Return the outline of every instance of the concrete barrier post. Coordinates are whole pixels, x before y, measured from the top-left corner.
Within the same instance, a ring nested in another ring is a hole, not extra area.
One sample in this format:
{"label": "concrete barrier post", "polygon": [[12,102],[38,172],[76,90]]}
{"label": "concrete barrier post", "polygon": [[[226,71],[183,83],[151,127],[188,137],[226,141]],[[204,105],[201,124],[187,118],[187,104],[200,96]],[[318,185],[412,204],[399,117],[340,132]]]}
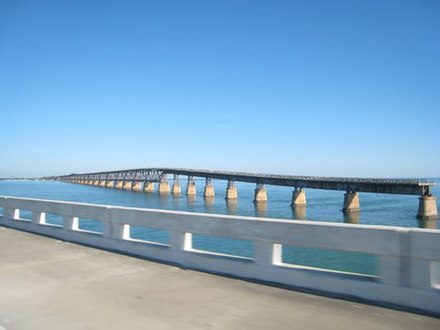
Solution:
{"label": "concrete barrier post", "polygon": [[170,248],[177,251],[188,251],[192,250],[192,234],[190,233],[180,231],[176,230],[174,230],[169,233],[171,234],[170,241]]}
{"label": "concrete barrier post", "polygon": [[7,222],[13,218],[14,209],[12,209],[6,206],[3,206],[3,221]]}
{"label": "concrete barrier post", "polygon": [[130,239],[130,225],[122,223],[113,215],[112,208],[108,207],[105,212],[103,224],[103,236],[109,238],[119,240],[126,239]]}
{"label": "concrete barrier post", "polygon": [[46,222],[46,213],[42,212],[32,212],[32,224],[37,225],[45,224]]}
{"label": "concrete barrier post", "polygon": [[396,286],[407,287],[411,286],[411,259],[409,256],[411,247],[409,231],[408,229],[401,228],[397,233],[397,242],[395,247],[396,255],[378,255],[378,271],[379,281],[384,284]]}
{"label": "concrete barrier post", "polygon": [[270,242],[262,241],[254,241],[254,260],[257,265],[272,267],[272,266],[274,262],[274,244]]}
{"label": "concrete barrier post", "polygon": [[16,208],[13,208],[5,206],[4,208],[3,206],[3,214],[4,220],[15,220],[20,218],[20,209]]}
{"label": "concrete barrier post", "polygon": [[78,217],[68,216],[64,216],[63,219],[63,228],[66,230],[78,230],[79,228],[79,219]]}
{"label": "concrete barrier post", "polygon": [[[378,268],[377,273],[380,282],[387,285],[400,286],[409,286],[410,279],[409,278],[408,268],[407,270],[408,261],[401,257],[393,256],[378,256]],[[403,271],[404,268],[407,271]]]}
{"label": "concrete barrier post", "polygon": [[431,276],[431,261],[429,260],[417,258],[409,258],[410,278],[410,287],[412,288],[430,290],[428,289],[432,289]]}
{"label": "concrete barrier post", "polygon": [[112,233],[112,237],[110,238],[117,239],[121,239],[126,240],[130,238],[130,225],[116,222],[113,222],[112,225],[113,228]]}

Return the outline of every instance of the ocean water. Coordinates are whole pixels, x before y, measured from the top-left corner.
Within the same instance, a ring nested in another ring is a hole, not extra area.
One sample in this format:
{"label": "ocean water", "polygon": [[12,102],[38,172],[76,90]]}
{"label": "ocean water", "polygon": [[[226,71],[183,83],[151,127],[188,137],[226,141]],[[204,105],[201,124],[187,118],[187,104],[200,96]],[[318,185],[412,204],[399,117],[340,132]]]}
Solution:
{"label": "ocean water", "polygon": [[[226,181],[214,181],[216,197],[203,199],[204,180],[196,180],[197,195],[192,198],[185,197],[185,183],[181,179],[182,193],[178,196],[154,193],[132,192],[114,189],[50,181],[0,181],[0,196],[12,196],[100,204],[209,213],[239,215],[297,220],[318,221],[360,224],[429,228],[439,228],[438,221],[420,221],[416,219],[418,204],[418,196],[393,195],[360,193],[361,212],[353,216],[344,216],[341,210],[345,192],[306,189],[307,207],[295,210],[291,208],[292,188],[287,187],[267,186],[268,201],[263,204],[254,205],[253,201],[255,185],[236,182],[239,197],[237,202],[225,202]],[[365,254],[315,249],[300,247],[283,247],[283,262],[313,267],[372,275],[376,274],[376,257]],[[253,247],[250,242],[225,238],[193,234],[193,246],[197,249],[248,257],[253,257]],[[133,238],[167,244],[169,241],[168,232],[146,227],[131,227],[131,234]],[[102,225],[92,219],[80,219],[80,229],[102,232]],[[62,224],[62,218],[58,215],[47,215],[47,221],[56,224]],[[432,192],[435,197],[440,195],[440,179],[429,179],[437,183]],[[19,215],[23,218],[30,218],[30,212],[23,212]]]}

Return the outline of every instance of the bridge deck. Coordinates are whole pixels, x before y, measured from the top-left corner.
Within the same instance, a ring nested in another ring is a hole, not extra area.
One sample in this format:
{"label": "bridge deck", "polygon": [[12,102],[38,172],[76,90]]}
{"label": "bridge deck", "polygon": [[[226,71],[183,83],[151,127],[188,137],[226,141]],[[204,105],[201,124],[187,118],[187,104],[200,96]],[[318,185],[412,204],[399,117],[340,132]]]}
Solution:
{"label": "bridge deck", "polygon": [[373,329],[377,328],[392,329],[440,329],[440,319],[302,293],[191,271],[63,242],[56,240],[0,227],[0,329],[123,329],[268,329],[272,328],[281,329]]}
{"label": "bridge deck", "polygon": [[143,169],[135,169],[79,174],[73,174],[59,177],[62,180],[72,180],[80,178],[84,178],[96,180],[139,180],[158,181],[165,175],[180,175],[225,180],[263,184],[304,188],[331,190],[379,193],[421,195],[429,194],[429,190],[435,183],[424,180],[412,179],[359,178],[335,177],[302,176],[267,174],[204,170],[169,168],[145,168]]}

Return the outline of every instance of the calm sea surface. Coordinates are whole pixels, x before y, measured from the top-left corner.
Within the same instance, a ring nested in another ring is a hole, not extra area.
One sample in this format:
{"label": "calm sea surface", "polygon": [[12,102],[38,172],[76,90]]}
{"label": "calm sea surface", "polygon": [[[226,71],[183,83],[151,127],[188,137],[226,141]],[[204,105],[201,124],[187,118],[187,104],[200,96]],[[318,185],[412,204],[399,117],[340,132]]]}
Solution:
{"label": "calm sea surface", "polygon": [[[257,206],[252,203],[255,184],[236,183],[239,197],[237,203],[225,203],[226,182],[214,181],[216,196],[208,200],[203,199],[204,180],[196,181],[197,191],[195,198],[188,199],[184,194],[185,185],[182,179],[182,194],[176,197],[170,194],[165,196],[154,193],[129,192],[120,190],[59,182],[43,181],[0,181],[0,196],[11,196],[113,205],[208,213],[227,214],[299,220],[363,224],[431,228],[439,228],[438,221],[418,221],[415,216],[418,208],[418,196],[391,195],[360,193],[361,212],[357,216],[347,217],[341,212],[344,192],[340,192],[306,189],[307,207],[295,211],[290,207],[292,192],[291,188],[285,187],[267,186],[268,202]],[[295,247],[283,247],[283,261],[301,265],[367,274],[375,274],[376,257],[364,254]],[[253,248],[250,242],[223,238],[217,238],[194,234],[194,248],[249,257],[253,256]],[[165,232],[148,228],[132,228],[132,237],[166,243],[169,235]],[[85,219],[80,223],[84,229],[101,231],[100,223],[89,219]],[[440,179],[429,179],[437,183],[432,192],[436,197],[440,196]],[[57,224],[62,221],[60,217],[52,214],[52,221]],[[23,213],[22,217],[30,216]]]}

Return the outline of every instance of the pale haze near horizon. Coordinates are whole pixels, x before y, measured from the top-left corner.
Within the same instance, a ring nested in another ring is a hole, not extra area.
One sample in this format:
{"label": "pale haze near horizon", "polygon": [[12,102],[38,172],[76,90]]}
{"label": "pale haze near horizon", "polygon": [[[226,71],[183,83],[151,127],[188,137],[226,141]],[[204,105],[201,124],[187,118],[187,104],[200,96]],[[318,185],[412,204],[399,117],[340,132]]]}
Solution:
{"label": "pale haze near horizon", "polygon": [[440,177],[440,19],[440,1],[421,0],[343,1],[43,1],[0,1],[0,106],[2,153],[0,164],[0,177],[34,177],[142,167],[178,167],[305,175],[375,177]]}

